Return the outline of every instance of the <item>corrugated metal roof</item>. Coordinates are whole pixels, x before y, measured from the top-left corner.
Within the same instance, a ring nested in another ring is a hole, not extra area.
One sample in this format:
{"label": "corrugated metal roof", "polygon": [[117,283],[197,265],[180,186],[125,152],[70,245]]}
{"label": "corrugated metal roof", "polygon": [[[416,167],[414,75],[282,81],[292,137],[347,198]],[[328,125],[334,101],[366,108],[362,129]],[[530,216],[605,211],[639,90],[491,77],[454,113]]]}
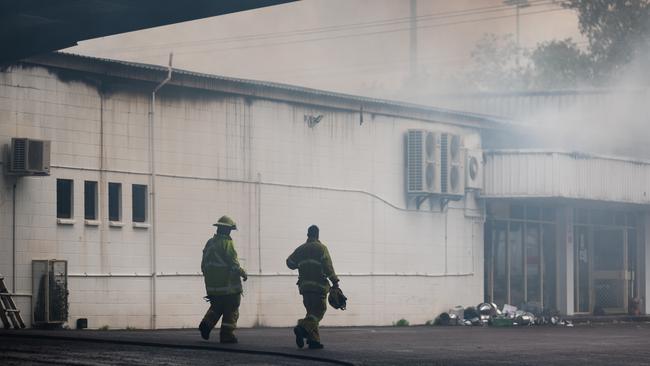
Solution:
{"label": "corrugated metal roof", "polygon": [[[478,128],[505,128],[514,125],[513,121],[498,117],[421,105],[328,91],[286,84],[274,82],[245,79],[202,73],[186,70],[173,68],[173,76],[170,84],[185,87],[202,88],[213,90],[214,83],[226,84],[249,88],[247,93],[244,89],[233,88],[219,91],[250,95],[258,97],[270,97],[268,92],[275,93],[278,99],[303,103],[328,105],[328,100],[335,100],[343,101],[358,111],[360,105],[364,112],[382,114],[377,110],[370,110],[373,106],[395,110],[395,114],[416,118],[406,112],[417,112],[421,114],[430,114],[449,119],[440,122],[452,123],[455,119],[460,125],[462,121],[469,121],[475,123]],[[93,72],[105,75],[151,81],[158,80],[153,78],[148,79],[141,75],[136,75],[135,71],[148,71],[159,75],[166,74],[168,69],[164,66],[87,56],[61,52],[38,56],[23,60],[28,63],[61,68],[76,69],[80,71]],[[304,100],[291,100],[287,98],[287,93],[298,94],[309,97]],[[203,81],[199,84],[183,83],[182,77]],[[98,66],[121,66],[124,70],[109,69]],[[268,93],[259,93],[258,89],[264,89]],[[83,69],[79,68],[80,62],[85,64]],[[332,108],[340,108],[340,105],[331,105]]]}

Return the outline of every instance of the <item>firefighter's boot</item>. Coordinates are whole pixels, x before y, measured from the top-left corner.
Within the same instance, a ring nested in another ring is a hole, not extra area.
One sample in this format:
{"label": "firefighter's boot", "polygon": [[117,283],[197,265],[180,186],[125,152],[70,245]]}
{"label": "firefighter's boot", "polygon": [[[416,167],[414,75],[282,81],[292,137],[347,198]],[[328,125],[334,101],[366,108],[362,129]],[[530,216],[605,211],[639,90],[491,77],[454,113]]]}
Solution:
{"label": "firefighter's boot", "polygon": [[318,341],[311,340],[307,340],[309,350],[310,349],[323,349],[324,347],[324,345]]}
{"label": "firefighter's boot", "polygon": [[206,323],[203,321],[202,321],[199,326],[200,334],[201,332],[201,337],[206,340],[208,340],[211,331],[211,327]]}
{"label": "firefighter's boot", "polygon": [[295,340],[296,344],[299,348],[303,348],[304,346],[304,339],[308,336],[306,331],[300,325],[296,325],[293,329],[295,336]]}
{"label": "firefighter's boot", "polygon": [[233,344],[238,343],[238,339],[235,336],[233,332],[234,329],[226,326],[224,330],[223,324],[220,333],[220,343],[225,344]]}

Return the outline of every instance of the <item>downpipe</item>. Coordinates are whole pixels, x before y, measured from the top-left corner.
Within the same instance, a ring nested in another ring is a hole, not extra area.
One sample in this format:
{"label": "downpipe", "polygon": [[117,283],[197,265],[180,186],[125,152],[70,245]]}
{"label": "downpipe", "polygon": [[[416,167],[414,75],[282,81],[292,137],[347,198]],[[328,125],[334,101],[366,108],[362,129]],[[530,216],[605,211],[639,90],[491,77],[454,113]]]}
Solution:
{"label": "downpipe", "polygon": [[167,83],[171,80],[172,74],[172,67],[173,53],[170,53],[169,58],[167,77],[152,91],[149,113],[149,122],[150,174],[150,202],[151,222],[150,241],[151,263],[151,329],[156,329],[157,304],[157,263],[156,240],[156,232],[157,228],[156,221],[156,190],[155,185],[156,181],[155,160],[155,152],[154,145],[155,141],[154,132],[156,93]]}
{"label": "downpipe", "polygon": [[12,291],[15,295],[16,291],[16,278],[17,274],[16,257],[16,250],[17,252],[16,245],[16,195],[17,183],[14,181],[12,191],[12,273]]}

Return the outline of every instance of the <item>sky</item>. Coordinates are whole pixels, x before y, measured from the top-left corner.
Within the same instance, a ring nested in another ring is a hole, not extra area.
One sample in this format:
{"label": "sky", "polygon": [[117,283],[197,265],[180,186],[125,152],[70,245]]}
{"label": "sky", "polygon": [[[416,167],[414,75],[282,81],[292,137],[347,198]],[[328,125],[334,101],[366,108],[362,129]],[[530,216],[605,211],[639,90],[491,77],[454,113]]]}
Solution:
{"label": "sky", "polygon": [[[410,74],[409,30],[410,0],[303,0],[277,6],[176,24],[85,41],[64,51],[93,56],[166,65],[170,52],[174,52],[173,65],[178,68],[219,75],[278,82],[346,93],[384,98],[399,99],[398,91]],[[516,34],[516,12],[513,7],[504,5],[502,0],[418,0],[416,4],[417,14],[417,70],[436,79],[462,72],[471,64],[471,52],[477,40],[486,33]],[[572,37],[580,46],[585,44],[579,33],[576,13],[562,8],[554,0],[529,0],[530,6],[520,10],[520,45],[531,48],[541,42]]]}

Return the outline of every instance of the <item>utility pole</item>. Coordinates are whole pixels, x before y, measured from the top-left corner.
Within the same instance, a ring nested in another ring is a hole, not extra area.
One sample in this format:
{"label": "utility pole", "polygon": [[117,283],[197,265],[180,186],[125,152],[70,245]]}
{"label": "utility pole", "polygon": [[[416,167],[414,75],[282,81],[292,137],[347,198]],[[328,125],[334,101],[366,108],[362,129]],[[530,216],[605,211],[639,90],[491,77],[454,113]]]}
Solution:
{"label": "utility pole", "polygon": [[412,79],[416,78],[418,72],[417,57],[417,0],[410,0],[410,75]]}
{"label": "utility pole", "polygon": [[520,66],[520,8],[529,7],[530,5],[527,0],[504,0],[503,3],[510,6],[515,6],[516,12],[516,44],[517,48],[516,53],[516,66],[518,70]]}

